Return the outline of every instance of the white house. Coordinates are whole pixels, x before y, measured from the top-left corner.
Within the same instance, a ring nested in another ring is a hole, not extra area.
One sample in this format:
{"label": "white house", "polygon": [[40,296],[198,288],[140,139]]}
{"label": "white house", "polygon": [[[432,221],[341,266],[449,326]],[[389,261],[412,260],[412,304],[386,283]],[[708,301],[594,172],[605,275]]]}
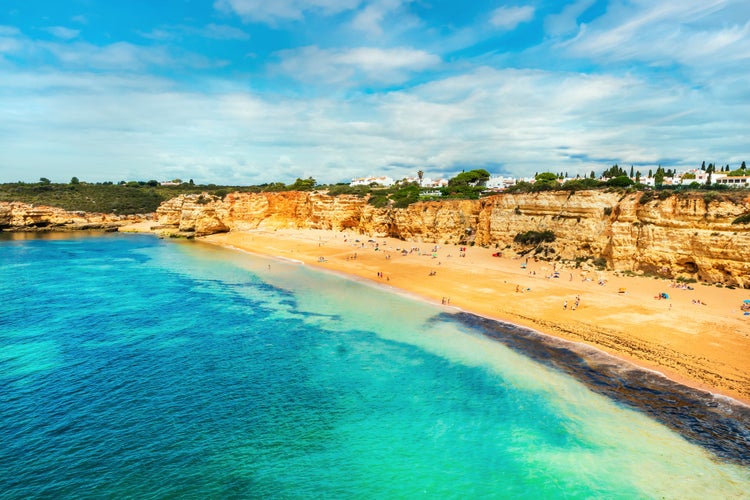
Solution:
{"label": "white house", "polygon": [[499,190],[506,189],[511,186],[515,185],[516,181],[514,178],[499,176],[491,176],[485,184],[486,189]]}
{"label": "white house", "polygon": [[391,187],[394,183],[393,179],[387,176],[368,176],[370,177],[357,178],[352,180],[349,186],[368,186],[372,184],[376,184],[385,187]]}
{"label": "white house", "polygon": [[732,187],[738,187],[750,188],[750,176],[732,176],[732,177],[724,175],[723,177],[714,180],[715,183],[725,185]]}

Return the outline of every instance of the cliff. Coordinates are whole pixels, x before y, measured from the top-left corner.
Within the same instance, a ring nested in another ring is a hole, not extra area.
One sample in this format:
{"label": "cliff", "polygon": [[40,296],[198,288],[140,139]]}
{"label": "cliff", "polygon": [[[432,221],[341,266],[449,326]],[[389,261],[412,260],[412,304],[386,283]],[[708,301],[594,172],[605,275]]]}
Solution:
{"label": "cliff", "polygon": [[[578,191],[496,195],[478,200],[451,200],[417,203],[403,209],[373,207],[364,199],[345,195],[334,197],[319,192],[231,193],[223,200],[207,195],[184,195],[162,204],[157,212],[158,225],[199,236],[220,232],[259,229],[299,228],[333,230],[351,230],[361,234],[396,237],[407,241],[472,244],[555,260],[605,263],[609,269],[653,273],[668,278],[681,277],[750,288],[750,224],[731,224],[737,217],[750,212],[750,197],[732,200],[729,196],[694,194],[669,197],[663,200],[638,193],[627,194],[599,191]],[[551,242],[525,245],[514,241],[517,235],[530,231],[551,231],[556,238]]]}
{"label": "cliff", "polygon": [[120,226],[144,220],[144,216],[121,216],[110,214],[79,212],[71,212],[56,207],[40,206],[17,202],[0,202],[0,231],[37,231],[96,230],[115,231]]}

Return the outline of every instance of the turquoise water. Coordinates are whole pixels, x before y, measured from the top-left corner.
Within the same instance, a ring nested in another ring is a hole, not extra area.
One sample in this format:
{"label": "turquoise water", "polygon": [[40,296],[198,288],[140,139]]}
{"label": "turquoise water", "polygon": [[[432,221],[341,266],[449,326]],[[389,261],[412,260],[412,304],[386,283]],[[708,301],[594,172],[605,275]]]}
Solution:
{"label": "turquoise water", "polygon": [[568,376],[517,353],[441,313],[440,308],[296,264],[273,261],[194,243],[176,243],[139,235],[51,236],[0,241],[0,498],[258,498],[748,498],[750,469],[719,459],[648,417],[596,394]]}

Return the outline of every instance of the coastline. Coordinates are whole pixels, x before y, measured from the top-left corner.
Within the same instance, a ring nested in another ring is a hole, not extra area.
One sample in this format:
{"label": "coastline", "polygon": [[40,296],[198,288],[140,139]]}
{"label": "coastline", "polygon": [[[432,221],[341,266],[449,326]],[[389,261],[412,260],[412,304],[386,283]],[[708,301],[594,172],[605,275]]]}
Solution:
{"label": "coastline", "polygon": [[[607,271],[584,271],[509,256],[493,257],[494,249],[408,242],[390,238],[370,237],[353,233],[310,229],[304,230],[249,231],[222,233],[200,238],[199,241],[274,258],[293,261],[370,281],[443,306],[449,312],[460,311],[533,329],[541,333],[590,346],[644,369],[656,372],[675,382],[750,405],[750,318],[739,311],[742,301],[750,298],[750,291],[692,284],[692,290],[674,287],[663,279],[623,276]],[[657,299],[661,293],[669,294],[669,299]]]}

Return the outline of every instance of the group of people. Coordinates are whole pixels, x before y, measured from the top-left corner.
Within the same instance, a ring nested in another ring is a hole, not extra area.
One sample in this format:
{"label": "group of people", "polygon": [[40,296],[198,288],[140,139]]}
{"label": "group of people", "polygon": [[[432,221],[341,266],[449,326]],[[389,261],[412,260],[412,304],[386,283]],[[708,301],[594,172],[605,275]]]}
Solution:
{"label": "group of people", "polygon": [[[575,310],[579,307],[580,303],[580,295],[576,295],[575,301],[573,307],[572,305],[571,310]],[[568,306],[568,302],[566,299],[563,304],[563,310],[567,310]]]}

